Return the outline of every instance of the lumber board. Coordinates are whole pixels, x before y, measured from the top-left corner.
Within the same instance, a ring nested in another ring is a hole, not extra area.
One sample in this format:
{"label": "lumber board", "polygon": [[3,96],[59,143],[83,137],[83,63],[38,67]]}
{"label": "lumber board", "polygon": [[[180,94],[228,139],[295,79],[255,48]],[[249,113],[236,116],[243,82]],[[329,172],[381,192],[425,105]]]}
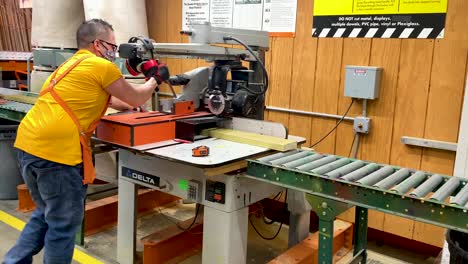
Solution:
{"label": "lumber board", "polygon": [[[341,75],[341,64],[343,52],[343,39],[319,39],[317,53],[317,61],[314,93],[313,100],[313,111],[318,112],[332,114],[337,114],[338,97]],[[312,122],[311,137],[311,144],[313,144],[325,135],[336,125],[336,121],[334,120],[318,118],[314,118]],[[314,148],[318,151],[328,153],[334,153],[335,149],[335,137],[332,135],[327,138]]]}
{"label": "lumber board", "polygon": [[267,135],[263,135],[235,130],[227,129],[209,129],[202,131],[202,135],[208,136],[216,138],[223,139],[235,142],[247,144],[271,149],[279,151],[283,151],[292,150],[297,148],[297,142],[293,140],[284,139]]}
{"label": "lumber board", "polygon": [[[309,15],[313,9],[313,5],[312,1],[306,0],[298,0],[296,36],[294,40],[294,49],[292,61],[292,71],[291,91],[290,108],[307,111],[313,111],[313,98],[315,81],[316,61],[317,46],[318,40],[310,37],[311,32],[312,16]],[[295,135],[303,137],[307,140],[306,144],[310,144],[310,132],[312,124],[312,117],[303,115],[291,114],[289,117],[289,124],[288,126],[290,135]]]}
{"label": "lumber board", "polygon": [[[408,136],[423,137],[429,85],[432,63],[432,56],[426,56],[433,52],[434,44],[434,40],[403,40],[401,51],[399,75],[397,89],[398,96],[395,105],[395,116],[393,124],[394,130],[393,134],[390,164],[396,165],[409,168],[419,169],[421,160],[422,149],[418,147],[410,147],[400,143],[401,136]],[[413,238],[415,221],[413,220],[385,214],[383,231],[411,239]]]}

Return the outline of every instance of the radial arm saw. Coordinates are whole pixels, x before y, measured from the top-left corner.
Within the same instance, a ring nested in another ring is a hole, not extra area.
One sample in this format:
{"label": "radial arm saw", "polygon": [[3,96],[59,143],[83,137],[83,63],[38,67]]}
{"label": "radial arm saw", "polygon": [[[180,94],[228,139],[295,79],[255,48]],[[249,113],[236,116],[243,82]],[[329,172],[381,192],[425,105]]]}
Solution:
{"label": "radial arm saw", "polygon": [[[190,58],[203,59],[214,64],[209,67],[199,67],[183,74],[170,77],[168,81],[168,85],[183,85],[183,94],[167,100],[161,101],[162,111],[168,112],[176,102],[193,101],[196,110],[206,110],[216,115],[230,116],[234,115],[258,119],[263,119],[264,96],[268,86],[268,76],[263,63],[265,51],[269,49],[269,38],[267,32],[259,31],[219,28],[213,27],[208,23],[191,26],[189,30],[180,32],[189,36],[190,43],[157,43],[150,39],[142,37],[131,38],[128,43],[121,44],[119,48],[119,56],[127,60],[127,67],[132,74],[140,74],[142,65],[149,61],[161,58]],[[235,44],[245,46],[241,49],[224,46],[219,44]],[[249,67],[243,66],[242,61],[248,62]]]}

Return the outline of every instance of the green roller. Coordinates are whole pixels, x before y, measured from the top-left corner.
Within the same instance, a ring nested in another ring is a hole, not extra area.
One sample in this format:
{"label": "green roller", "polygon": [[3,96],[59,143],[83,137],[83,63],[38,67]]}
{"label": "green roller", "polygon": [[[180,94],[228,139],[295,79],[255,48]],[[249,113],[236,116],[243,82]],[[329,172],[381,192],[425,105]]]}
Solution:
{"label": "green roller", "polygon": [[424,172],[418,171],[405,180],[404,181],[393,188],[391,190],[398,193],[405,194],[410,190],[415,187],[422,183],[426,178],[426,174]]}
{"label": "green roller", "polygon": [[452,177],[452,178],[445,182],[443,186],[438,189],[430,198],[439,201],[443,201],[453,193],[458,187],[460,183],[460,179],[457,177]]}
{"label": "green roller", "polygon": [[297,167],[297,169],[307,171],[311,170],[332,162],[338,159],[337,158],[337,157],[332,155],[331,156],[327,156],[325,157],[314,161]]}
{"label": "green roller", "polygon": [[373,185],[378,182],[382,180],[394,172],[394,168],[392,166],[388,166],[388,165],[380,169],[357,181],[359,183],[365,185]]}
{"label": "green roller", "polygon": [[273,165],[282,165],[289,162],[294,161],[301,158],[311,155],[313,153],[306,151],[302,151],[304,152],[299,152],[292,155],[288,155],[288,156],[277,159],[271,161],[269,162]]}
{"label": "green roller", "polygon": [[300,151],[298,150],[290,150],[292,151],[284,152],[276,153],[276,154],[268,156],[261,158],[258,159],[258,161],[263,162],[267,162],[281,158],[298,153]]}
{"label": "green roller", "polygon": [[378,187],[384,189],[388,189],[393,186],[401,182],[410,175],[410,171],[408,169],[402,168],[388,177],[384,179],[373,186]]}
{"label": "green roller", "polygon": [[411,196],[420,197],[420,198],[424,197],[436,188],[443,180],[443,176],[436,174],[434,174],[427,180],[418,187],[412,192],[410,194]]}
{"label": "green roller", "polygon": [[321,175],[346,165],[347,164],[348,164],[352,161],[349,159],[342,158],[344,159],[340,159],[328,164],[326,164],[311,171],[313,173]]}
{"label": "green roller", "polygon": [[366,175],[380,168],[379,164],[371,163],[357,170],[345,175],[341,179],[354,182],[362,178]]}
{"label": "green roller", "polygon": [[461,206],[465,205],[468,201],[468,184],[466,184],[453,199],[451,202],[453,204],[459,205]]}
{"label": "green roller", "polygon": [[366,164],[362,161],[358,160],[359,161],[355,161],[342,167],[334,170],[325,174],[325,176],[327,176],[330,178],[338,178],[343,176],[364,166]]}
{"label": "green roller", "polygon": [[302,165],[306,164],[324,157],[324,155],[320,154],[312,154],[314,155],[310,155],[284,164],[282,166],[289,168],[295,168]]}

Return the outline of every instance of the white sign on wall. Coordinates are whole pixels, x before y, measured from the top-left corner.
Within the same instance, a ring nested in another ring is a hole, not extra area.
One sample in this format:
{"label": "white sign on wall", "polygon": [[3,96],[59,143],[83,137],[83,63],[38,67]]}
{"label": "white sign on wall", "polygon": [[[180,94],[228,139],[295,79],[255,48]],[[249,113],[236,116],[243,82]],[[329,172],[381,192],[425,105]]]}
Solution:
{"label": "white sign on wall", "polygon": [[297,4],[297,0],[183,0],[183,11],[182,20],[183,30],[187,30],[189,24],[197,24],[209,21],[214,27],[221,27],[245,29],[269,31],[271,36],[294,36],[296,23]]}

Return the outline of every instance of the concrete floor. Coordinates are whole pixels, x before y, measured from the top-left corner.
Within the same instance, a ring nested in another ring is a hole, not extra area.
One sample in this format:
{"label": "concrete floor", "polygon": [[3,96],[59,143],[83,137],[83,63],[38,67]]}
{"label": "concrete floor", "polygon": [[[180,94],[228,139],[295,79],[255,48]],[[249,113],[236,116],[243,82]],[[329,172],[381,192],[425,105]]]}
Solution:
{"label": "concrete floor", "polygon": [[[137,250],[142,251],[142,246],[140,240],[142,237],[172,225],[174,221],[183,221],[194,216],[194,205],[178,203],[174,207],[157,210],[138,219],[137,241]],[[249,224],[248,254],[247,263],[266,263],[280,254],[287,249],[287,226],[283,228],[278,236],[275,240],[267,241],[259,237]],[[377,246],[374,242],[369,242],[369,263],[377,264],[381,263],[398,264],[402,263],[425,264],[434,263],[434,258],[418,255],[411,252],[385,246]],[[116,263],[116,227],[112,227],[102,232],[85,238],[85,252],[101,260],[105,263]],[[20,232],[0,221],[0,260],[3,259],[4,254],[13,246]],[[104,178],[111,181],[115,178],[115,169],[113,160],[108,156],[104,155],[97,158],[97,171],[100,178]],[[0,201],[0,210],[12,215],[26,222],[30,215],[16,211],[17,201]],[[258,221],[254,221],[255,225],[263,234],[268,235],[273,234],[279,226],[275,225],[267,226]],[[182,261],[181,264],[197,264],[201,263],[201,253],[200,253]],[[96,199],[100,196],[110,195],[117,191],[111,191],[90,197],[92,199]],[[42,253],[34,258],[34,263],[42,263]],[[347,254],[339,263],[345,263],[351,258],[351,254]],[[91,187],[88,191],[93,192],[97,190]],[[99,187],[106,188],[110,186]]]}

